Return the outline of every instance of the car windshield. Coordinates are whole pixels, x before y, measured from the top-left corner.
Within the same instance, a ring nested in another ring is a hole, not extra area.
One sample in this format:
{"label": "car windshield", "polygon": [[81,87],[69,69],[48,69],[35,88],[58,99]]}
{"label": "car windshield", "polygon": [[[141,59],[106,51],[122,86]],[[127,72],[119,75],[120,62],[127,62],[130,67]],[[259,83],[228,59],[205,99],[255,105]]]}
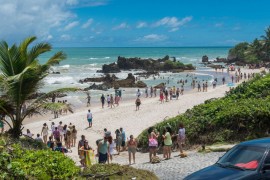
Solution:
{"label": "car windshield", "polygon": [[217,163],[219,165],[223,167],[227,167],[232,168],[243,170],[256,170],[259,165],[262,158],[266,150],[266,148],[265,147],[247,146],[242,145],[238,145],[225,154]]}

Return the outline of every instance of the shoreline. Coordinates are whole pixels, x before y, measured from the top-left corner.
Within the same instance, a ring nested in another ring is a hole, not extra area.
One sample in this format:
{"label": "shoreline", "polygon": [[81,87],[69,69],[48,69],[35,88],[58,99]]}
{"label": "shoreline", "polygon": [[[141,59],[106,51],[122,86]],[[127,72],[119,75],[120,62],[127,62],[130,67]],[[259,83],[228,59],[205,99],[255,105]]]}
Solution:
{"label": "shoreline", "polygon": [[[87,107],[81,109],[72,114],[65,115],[53,120],[57,126],[61,120],[67,126],[70,122],[75,125],[78,132],[77,137],[77,143],[79,140],[81,135],[85,135],[88,141],[90,146],[96,149],[96,140],[103,137],[103,129],[106,128],[112,133],[112,137],[115,138],[114,131],[122,126],[125,131],[128,138],[131,134],[136,137],[145,129],[157,123],[162,122],[166,118],[174,117],[199,104],[204,103],[204,101],[213,98],[219,98],[224,96],[229,89],[227,85],[228,81],[225,85],[219,85],[214,89],[209,85],[208,92],[197,92],[197,87],[189,92],[184,92],[184,95],[180,95],[179,100],[173,100],[161,104],[159,100],[159,95],[155,98],[141,98],[142,103],[139,111],[135,111],[135,96],[133,100],[127,100],[120,102],[119,107],[113,108],[106,108],[102,109],[101,106],[91,106],[91,111],[93,114],[93,127],[89,129],[87,119],[86,121]],[[42,124],[46,122],[50,130],[51,120],[43,118],[37,121],[23,123],[25,128],[24,130],[29,129],[34,134],[40,133],[42,128]],[[71,148],[72,152],[67,154],[70,157],[76,162],[80,162],[77,153],[76,147]],[[242,72],[259,72],[259,70],[245,70]]]}

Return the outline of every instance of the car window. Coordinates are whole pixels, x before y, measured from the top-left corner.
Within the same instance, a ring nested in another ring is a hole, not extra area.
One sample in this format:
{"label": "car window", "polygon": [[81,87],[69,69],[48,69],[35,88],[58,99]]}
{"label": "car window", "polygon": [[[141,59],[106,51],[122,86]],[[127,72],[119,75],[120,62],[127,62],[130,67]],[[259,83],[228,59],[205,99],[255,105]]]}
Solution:
{"label": "car window", "polygon": [[250,169],[256,169],[262,158],[266,150],[267,149],[263,147],[249,146],[243,146],[239,145],[232,149],[223,156],[219,161],[219,163],[225,164],[229,164],[245,168]]}

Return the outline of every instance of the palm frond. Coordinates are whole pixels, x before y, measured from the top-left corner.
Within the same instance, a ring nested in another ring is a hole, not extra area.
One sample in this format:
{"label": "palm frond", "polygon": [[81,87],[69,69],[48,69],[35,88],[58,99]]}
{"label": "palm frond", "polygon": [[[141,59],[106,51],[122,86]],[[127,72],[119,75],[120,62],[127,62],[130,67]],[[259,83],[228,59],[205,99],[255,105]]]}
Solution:
{"label": "palm frond", "polygon": [[73,113],[73,109],[72,109],[70,104],[62,103],[45,103],[41,106],[46,110],[52,111],[55,112],[53,111],[58,111],[62,110],[65,111],[65,110],[70,112]]}
{"label": "palm frond", "polygon": [[54,90],[47,93],[41,96],[35,100],[34,101],[33,103],[38,103],[45,102],[55,94],[57,97],[60,94],[64,93],[73,92],[82,91],[82,89],[78,88],[59,88],[61,89]]}
{"label": "palm frond", "polygon": [[32,61],[36,60],[37,57],[42,54],[51,50],[51,48],[52,48],[50,44],[46,43],[40,43],[32,47],[28,54],[27,65],[32,63]]}
{"label": "palm frond", "polygon": [[31,37],[26,38],[19,46],[22,52],[26,54],[27,54],[27,49],[29,45],[37,39],[37,37],[33,36],[29,36]]}
{"label": "palm frond", "polygon": [[0,99],[0,112],[1,114],[5,114],[12,118],[12,113],[14,112],[14,108],[12,104],[7,100],[2,97]]}
{"label": "palm frond", "polygon": [[56,53],[47,61],[46,65],[52,66],[53,65],[58,65],[62,60],[66,59],[67,56],[66,55],[64,52],[61,51]]}

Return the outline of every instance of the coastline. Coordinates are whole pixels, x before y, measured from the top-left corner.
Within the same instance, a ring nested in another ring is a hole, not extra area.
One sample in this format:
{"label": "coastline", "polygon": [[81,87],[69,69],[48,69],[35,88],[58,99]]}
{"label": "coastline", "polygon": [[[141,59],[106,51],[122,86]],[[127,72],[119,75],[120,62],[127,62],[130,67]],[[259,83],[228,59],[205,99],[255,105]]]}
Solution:
{"label": "coastline", "polygon": [[[114,137],[114,131],[122,126],[125,131],[128,138],[131,134],[136,137],[145,129],[157,123],[162,121],[166,118],[174,117],[179,114],[183,113],[194,106],[203,103],[207,99],[223,97],[229,89],[226,85],[220,85],[213,89],[210,85],[207,92],[197,92],[196,88],[188,93],[184,93],[184,95],[179,97],[179,100],[172,100],[163,104],[159,103],[159,95],[155,98],[141,98],[142,104],[139,111],[135,111],[135,100],[127,100],[120,102],[119,107],[102,109],[101,106],[92,106],[91,110],[93,114],[93,127],[88,130],[88,123],[86,119],[87,109],[86,107],[76,111],[75,113],[65,115],[53,120],[57,126],[61,120],[65,125],[71,123],[75,125],[78,132],[77,137],[77,143],[79,140],[81,135],[85,135],[87,140],[89,141],[89,145],[96,149],[96,140],[102,138],[103,134],[103,129],[106,128],[112,132],[112,136]],[[43,120],[24,123],[25,131],[29,128],[32,133],[36,134],[41,132],[42,124],[46,122],[50,130],[51,120],[44,118]],[[72,147],[72,153],[68,153],[67,155],[77,162],[79,161],[79,156],[78,158],[76,147]],[[246,69],[242,72],[259,72],[259,70],[252,70]]]}

